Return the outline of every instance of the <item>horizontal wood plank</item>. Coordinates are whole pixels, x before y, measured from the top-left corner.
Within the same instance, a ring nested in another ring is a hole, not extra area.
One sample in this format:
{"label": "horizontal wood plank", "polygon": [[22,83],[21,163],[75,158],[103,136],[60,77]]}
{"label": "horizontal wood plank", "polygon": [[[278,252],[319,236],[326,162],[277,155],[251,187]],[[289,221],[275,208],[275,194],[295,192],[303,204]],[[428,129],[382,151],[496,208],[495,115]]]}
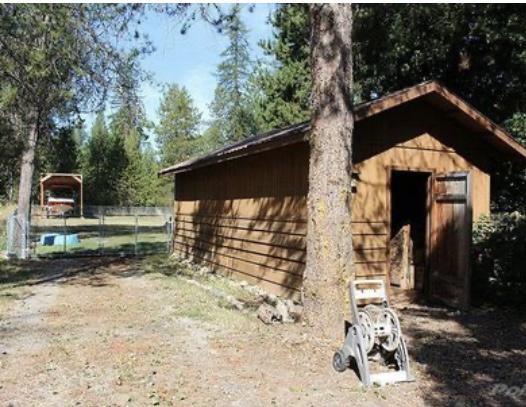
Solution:
{"label": "horizontal wood plank", "polygon": [[304,269],[305,261],[296,261],[288,259],[261,254],[240,248],[222,246],[218,245],[212,245],[206,242],[198,241],[188,238],[182,238],[178,237],[175,241],[176,244],[182,244],[186,246],[194,248],[196,250],[202,250],[215,255],[239,259],[255,265],[288,273],[302,275]]}
{"label": "horizontal wood plank", "polygon": [[196,262],[203,264],[227,276],[246,281],[251,284],[257,285],[268,292],[281,296],[299,301],[301,298],[300,290],[294,286],[290,287],[281,284],[277,282],[269,281],[265,277],[261,278],[256,277],[248,273],[242,269],[238,270],[233,268],[229,265],[223,264],[219,262],[201,257],[197,254],[193,253],[189,250],[185,250],[180,248],[174,248],[174,252],[180,255],[191,258]]}
{"label": "horizontal wood plank", "polygon": [[183,239],[207,244],[211,246],[215,246],[241,250],[250,252],[264,256],[280,258],[292,261],[305,263],[305,250],[291,247],[275,246],[260,242],[255,242],[242,239],[231,238],[227,236],[209,235],[203,235],[188,231],[180,230],[175,233],[174,237],[177,239]]}
{"label": "horizontal wood plank", "polygon": [[218,255],[215,253],[204,250],[199,250],[192,246],[181,244],[176,242],[174,247],[178,252],[183,253],[188,256],[194,256],[219,266],[227,268],[241,274],[247,278],[248,282],[251,278],[258,281],[265,281],[274,284],[286,287],[289,289],[300,290],[302,279],[302,275],[285,272],[267,267],[268,266],[254,264],[242,259],[235,258],[222,255]]}
{"label": "horizontal wood plank", "polygon": [[354,267],[355,275],[359,277],[378,275],[387,275],[387,262],[373,262],[371,263],[355,263],[353,267]]}
{"label": "horizontal wood plank", "polygon": [[185,223],[195,225],[198,227],[207,227],[230,228],[251,231],[257,231],[279,233],[301,236],[305,236],[307,231],[306,223],[302,221],[287,221],[273,220],[271,221],[256,219],[234,218],[208,217],[184,215],[178,214],[175,218],[176,222],[183,224]]}
{"label": "horizontal wood plank", "polygon": [[352,221],[352,230],[353,236],[366,235],[378,235],[382,236],[387,234],[387,222],[383,221]]}
{"label": "horizontal wood plank", "polygon": [[202,239],[206,239],[215,242],[221,242],[228,239],[252,243],[258,245],[265,246],[269,246],[276,249],[280,248],[290,250],[305,251],[305,238],[292,235],[281,234],[277,234],[270,232],[263,232],[259,231],[251,232],[233,229],[228,229],[222,228],[220,229],[209,227],[202,229],[192,229],[192,225],[183,225],[187,227],[178,227],[174,233]]}

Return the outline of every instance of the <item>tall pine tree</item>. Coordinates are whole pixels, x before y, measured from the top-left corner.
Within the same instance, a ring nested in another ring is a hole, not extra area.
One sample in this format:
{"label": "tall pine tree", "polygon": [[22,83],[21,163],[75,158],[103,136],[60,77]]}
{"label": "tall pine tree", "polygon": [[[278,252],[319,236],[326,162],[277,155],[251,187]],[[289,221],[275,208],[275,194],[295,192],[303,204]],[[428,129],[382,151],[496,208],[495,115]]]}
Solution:
{"label": "tall pine tree", "polygon": [[253,78],[255,87],[259,89],[259,94],[255,103],[256,119],[263,131],[310,119],[309,105],[310,103],[311,85],[310,52],[310,21],[309,6],[305,4],[283,4],[278,6],[275,12],[269,21],[274,30],[273,38],[259,42],[267,57],[272,59],[270,63],[260,63],[256,69]]}
{"label": "tall pine tree", "polygon": [[199,136],[199,129],[201,121],[201,114],[195,106],[193,100],[185,87],[181,87],[176,84],[171,84],[165,90],[160,105],[159,110],[160,122],[155,128],[156,140],[160,150],[161,165],[165,166],[169,166],[185,160],[201,152]]}
{"label": "tall pine tree", "polygon": [[[56,118],[99,107],[113,83],[122,57],[122,49],[118,44],[119,39],[132,40],[127,30],[135,21],[136,12],[142,9],[141,5],[109,4],[19,4],[1,4],[0,9],[0,36],[2,40],[0,56],[1,109],[13,109],[17,119],[20,138],[23,142],[18,197],[18,216],[21,224],[27,221],[30,211],[30,202],[39,138],[45,130],[43,126]],[[128,41],[128,48],[133,47],[133,43]],[[140,51],[150,48],[145,44]]]}
{"label": "tall pine tree", "polygon": [[148,125],[143,105],[139,93],[140,71],[137,66],[136,55],[132,54],[127,59],[121,73],[112,106],[118,110],[112,115],[110,125],[112,137],[123,145],[126,156],[126,165],[118,182],[118,196],[119,204],[127,206],[146,206],[155,204],[159,191],[159,181],[156,175],[158,164],[152,159],[151,150],[146,148],[146,129]]}
{"label": "tall pine tree", "polygon": [[248,31],[241,19],[241,7],[237,3],[233,7],[226,23],[225,31],[229,40],[229,45],[221,54],[222,61],[217,68],[217,74],[218,84],[215,91],[214,99],[210,106],[213,118],[212,126],[218,135],[221,144],[242,140],[256,130],[254,120],[248,98],[248,80],[250,72],[250,63],[249,46],[247,36]]}
{"label": "tall pine tree", "polygon": [[129,134],[137,131],[140,143],[146,136],[144,131],[147,123],[144,107],[139,94],[140,81],[145,79],[140,70],[138,65],[137,54],[133,53],[127,56],[126,60],[122,63],[122,67],[119,72],[119,76],[112,103],[115,112],[111,118],[111,124],[112,130],[121,134],[125,137]]}
{"label": "tall pine tree", "polygon": [[115,205],[119,203],[118,187],[123,173],[127,165],[127,160],[126,153],[123,141],[120,137],[116,137],[108,131],[103,113],[99,113],[92,127],[90,136],[83,148],[81,158],[81,167],[84,178],[85,198],[86,204],[97,205]]}
{"label": "tall pine tree", "polygon": [[[354,4],[355,18],[353,30],[354,78],[354,101],[367,100],[430,79],[439,80],[496,121],[502,123],[516,113],[526,111],[526,42],[522,23],[526,18],[525,7],[507,4],[476,4],[399,5]],[[310,79],[309,42],[310,23],[308,6],[300,4],[279,5],[270,21],[274,30],[273,38],[261,43],[266,54],[274,60],[274,66],[259,65],[257,79],[262,96],[260,100],[261,121],[274,128],[309,118]]]}

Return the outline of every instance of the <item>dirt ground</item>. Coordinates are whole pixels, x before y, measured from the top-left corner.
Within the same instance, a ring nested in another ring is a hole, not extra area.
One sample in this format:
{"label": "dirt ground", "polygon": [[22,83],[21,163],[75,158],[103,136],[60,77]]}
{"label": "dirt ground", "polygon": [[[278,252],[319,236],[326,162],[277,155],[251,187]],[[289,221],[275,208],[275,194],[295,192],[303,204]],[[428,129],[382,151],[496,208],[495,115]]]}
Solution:
{"label": "dirt ground", "polygon": [[[257,320],[252,312],[240,312],[169,268],[146,260],[106,259],[72,259],[26,263],[2,274],[0,294],[9,305],[0,309],[0,406],[143,406],[147,405],[176,406],[250,406],[423,405],[525,405],[526,390],[522,393],[509,386],[523,387],[526,383],[526,317],[511,312],[477,311],[459,313],[447,309],[411,306],[399,310],[409,347],[415,382],[366,390],[362,388],[354,372],[336,373],[330,365],[333,349],[318,345],[307,336],[308,329],[299,324],[266,326]],[[239,298],[245,295],[218,278],[208,282]]]}

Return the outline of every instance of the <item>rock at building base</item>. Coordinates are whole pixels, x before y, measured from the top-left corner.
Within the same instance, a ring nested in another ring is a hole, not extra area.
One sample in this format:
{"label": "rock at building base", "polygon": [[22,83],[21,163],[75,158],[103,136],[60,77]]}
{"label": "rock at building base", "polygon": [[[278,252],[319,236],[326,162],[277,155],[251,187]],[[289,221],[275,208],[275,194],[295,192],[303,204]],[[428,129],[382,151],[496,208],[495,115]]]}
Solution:
{"label": "rock at building base", "polygon": [[275,323],[280,322],[281,318],[281,317],[276,309],[276,308],[269,304],[265,303],[264,303],[259,306],[257,314],[258,318],[264,323],[267,324],[271,324]]}
{"label": "rock at building base", "polygon": [[265,302],[259,306],[257,314],[258,318],[264,323],[269,324],[281,322],[282,323],[293,323],[301,320],[301,316],[303,311],[303,307],[299,305],[294,304],[294,302],[290,300],[283,300],[278,299],[273,303],[276,305],[272,305],[267,302]]}
{"label": "rock at building base", "polygon": [[290,316],[289,311],[287,304],[283,301],[278,301],[275,307],[277,312],[279,315],[279,320],[284,323],[293,323],[294,319]]}
{"label": "rock at building base", "polygon": [[295,304],[292,300],[288,299],[290,300],[285,300],[285,303],[287,307],[288,313],[291,319],[295,322],[300,321],[302,317],[303,311],[303,306],[301,305]]}

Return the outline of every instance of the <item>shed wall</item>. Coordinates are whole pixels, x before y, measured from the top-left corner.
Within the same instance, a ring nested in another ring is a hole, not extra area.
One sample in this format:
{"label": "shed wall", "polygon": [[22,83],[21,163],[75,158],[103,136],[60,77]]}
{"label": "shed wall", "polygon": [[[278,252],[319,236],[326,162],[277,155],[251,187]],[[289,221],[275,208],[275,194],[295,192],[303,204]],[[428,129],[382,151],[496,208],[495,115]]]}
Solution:
{"label": "shed wall", "polygon": [[174,250],[210,265],[222,268],[226,273],[235,275],[253,283],[258,283],[272,292],[293,297],[298,295],[305,263],[306,207],[308,145],[303,143],[290,146],[200,169],[176,176],[176,189]]}
{"label": "shed wall", "polygon": [[[306,194],[308,187],[308,144],[300,143],[176,175],[176,186],[174,250],[253,283],[257,283],[276,294],[298,297],[305,263],[305,239],[307,228]],[[360,122],[356,126],[354,155],[355,169],[359,174],[356,191],[353,197],[353,243],[355,250],[354,264],[356,276],[386,276],[390,227],[390,203],[389,182],[391,168],[437,172],[470,171],[472,175],[474,219],[489,212],[489,190],[488,151],[470,134],[433,108],[423,103],[410,103]]]}

